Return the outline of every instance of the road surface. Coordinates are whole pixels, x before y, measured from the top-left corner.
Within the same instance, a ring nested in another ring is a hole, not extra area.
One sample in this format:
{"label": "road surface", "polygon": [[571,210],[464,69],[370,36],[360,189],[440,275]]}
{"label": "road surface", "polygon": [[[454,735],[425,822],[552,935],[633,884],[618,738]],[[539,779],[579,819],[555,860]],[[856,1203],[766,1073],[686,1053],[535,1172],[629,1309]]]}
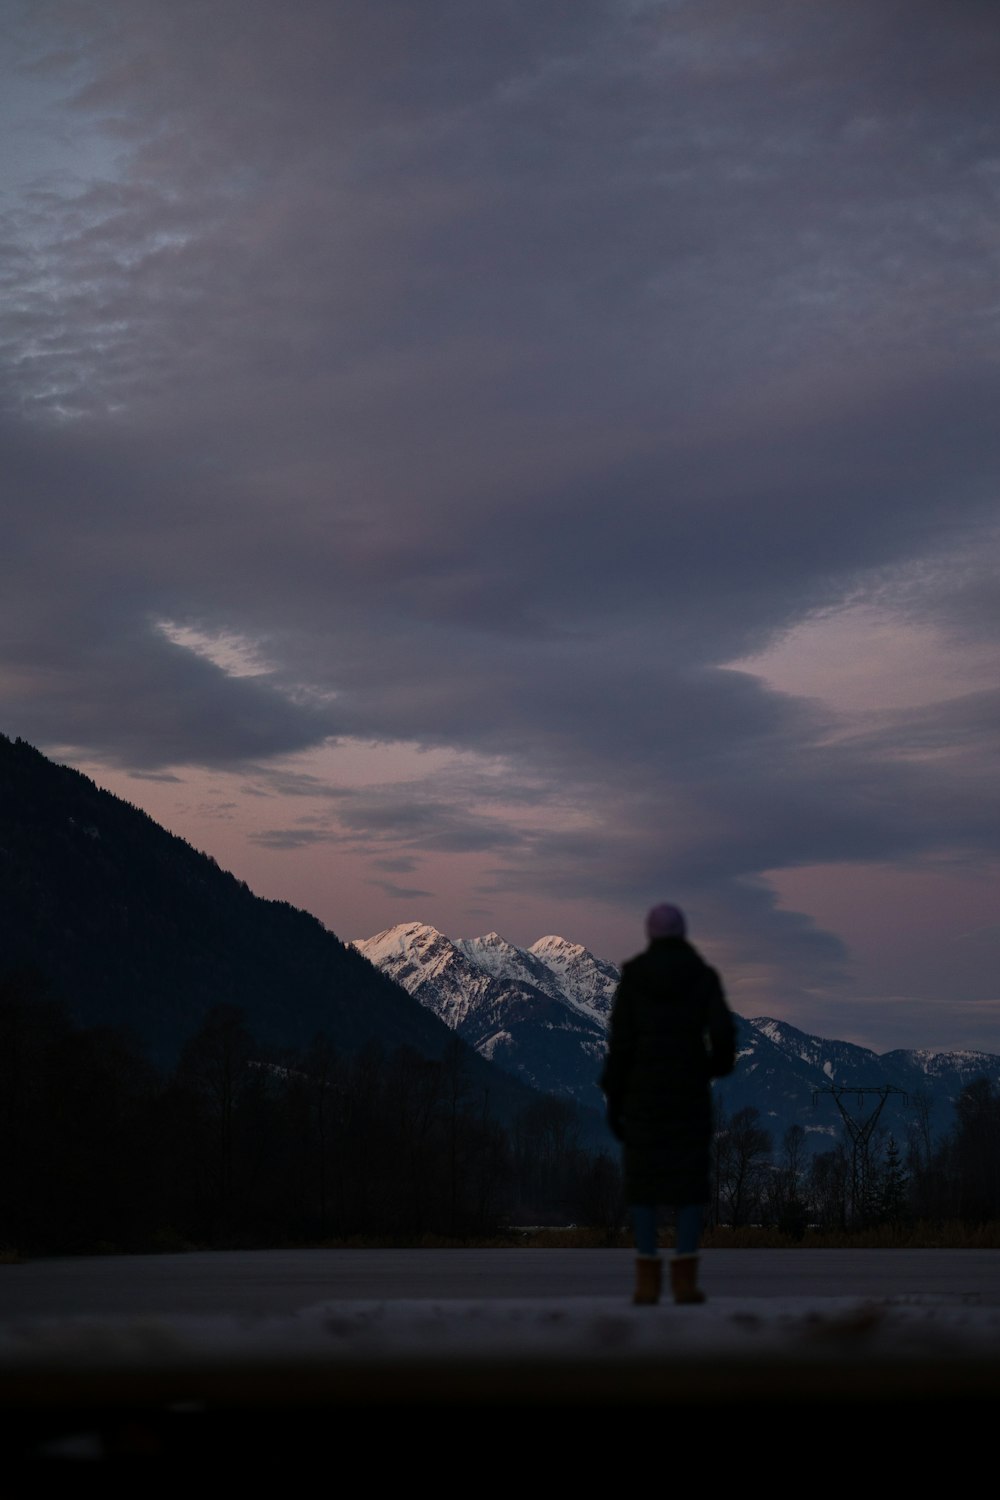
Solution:
{"label": "road surface", "polygon": [[[631,1294],[632,1256],[630,1251],[538,1249],[427,1250],[337,1249],[331,1250],[204,1252],[184,1254],[50,1259],[0,1267],[0,1323],[25,1318],[75,1316],[205,1315],[287,1316],[324,1302],[350,1300],[613,1297]],[[714,1250],[703,1255],[702,1280],[709,1296],[771,1299],[793,1297],[938,1297],[1000,1307],[1000,1251],[986,1250]]]}

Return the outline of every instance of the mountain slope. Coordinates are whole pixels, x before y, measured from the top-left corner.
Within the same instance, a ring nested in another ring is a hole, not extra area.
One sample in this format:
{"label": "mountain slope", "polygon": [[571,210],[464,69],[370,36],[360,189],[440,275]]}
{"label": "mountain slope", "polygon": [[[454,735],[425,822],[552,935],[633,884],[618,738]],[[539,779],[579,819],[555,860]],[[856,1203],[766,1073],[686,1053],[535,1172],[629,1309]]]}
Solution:
{"label": "mountain slope", "polygon": [[555,973],[530,951],[513,947],[495,934],[454,942],[424,923],[401,924],[354,945],[480,1053],[532,1086],[598,1108],[603,1103],[596,1083],[605,1047],[604,1025],[579,1006],[567,1003]]}
{"label": "mountain slope", "polygon": [[[803,1032],[785,1022],[762,1016],[746,1022],[746,1055],[740,1070],[748,1085],[748,1092],[762,1093],[760,1079],[782,1077],[783,1097],[797,1100],[797,1119],[808,1130],[838,1134],[840,1116],[836,1100],[827,1092],[832,1086],[847,1089],[888,1085],[903,1095],[889,1095],[879,1122],[903,1139],[916,1120],[921,1101],[927,1102],[931,1132],[937,1136],[951,1125],[953,1103],[964,1086],[980,1076],[1000,1084],[1000,1055],[974,1051],[939,1053],[898,1049],[882,1054],[855,1044],[817,1037]],[[849,1097],[842,1101],[847,1109],[859,1117],[868,1113],[876,1104],[875,1096]],[[734,1078],[730,1095],[744,1097],[738,1081]]]}
{"label": "mountain slope", "polygon": [[[224,1002],[240,1006],[260,1041],[281,1048],[304,1048],[321,1029],[345,1052],[375,1041],[390,1049],[405,1045],[437,1058],[453,1043],[452,1033],[437,1018],[304,911],[255,896],[246,885],[134,807],[104,791],[80,773],[52,763],[27,743],[0,736],[0,969],[28,966],[41,971],[54,998],[65,1001],[80,1024],[127,1025],[157,1062],[170,1064],[213,1006]],[[517,1088],[470,1054],[470,1067],[489,1080],[492,1098],[517,1094]]]}
{"label": "mountain slope", "polygon": [[620,977],[620,971],[613,965],[597,957],[581,945],[572,943],[559,936],[551,935],[536,940],[528,951],[543,964],[558,982],[561,994],[565,1001],[606,1028],[614,996]]}
{"label": "mountain slope", "polygon": [[[355,945],[483,1054],[538,1087],[593,1103],[606,1040],[606,1027],[620,971],[582,947],[552,934],[525,949],[517,948],[495,933],[452,941],[433,928],[417,922],[401,924]],[[816,1037],[772,1017],[737,1018],[739,1059],[734,1075],[715,1084],[718,1103],[729,1115],[746,1106],[756,1107],[778,1143],[788,1125],[802,1125],[813,1150],[825,1149],[842,1135],[841,1114],[830,1088],[891,1085],[879,1122],[903,1140],[916,1120],[921,1095],[926,1099],[932,1133],[939,1134],[951,1124],[953,1102],[966,1082],[983,1075],[1000,1084],[1000,1057],[982,1052],[942,1053],[895,1051],[881,1055],[855,1044]],[[845,1109],[864,1118],[878,1101],[869,1095],[842,1099]]]}

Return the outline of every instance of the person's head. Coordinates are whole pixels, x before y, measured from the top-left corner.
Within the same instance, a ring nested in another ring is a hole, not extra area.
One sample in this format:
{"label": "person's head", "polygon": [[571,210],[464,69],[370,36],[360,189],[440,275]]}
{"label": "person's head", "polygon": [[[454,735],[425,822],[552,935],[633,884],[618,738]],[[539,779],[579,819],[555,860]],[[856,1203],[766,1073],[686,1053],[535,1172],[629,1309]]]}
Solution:
{"label": "person's head", "polygon": [[662,938],[682,938],[686,936],[686,920],[682,911],[675,905],[668,903],[662,903],[653,907],[648,913],[646,919],[646,933],[650,941]]}

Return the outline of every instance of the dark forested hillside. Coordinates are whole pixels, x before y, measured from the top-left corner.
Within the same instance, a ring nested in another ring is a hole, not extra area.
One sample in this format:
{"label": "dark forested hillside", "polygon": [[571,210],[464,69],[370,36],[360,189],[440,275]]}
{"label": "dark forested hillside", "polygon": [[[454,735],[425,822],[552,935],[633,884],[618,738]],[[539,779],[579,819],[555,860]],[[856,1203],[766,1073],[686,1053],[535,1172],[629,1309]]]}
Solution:
{"label": "dark forested hillside", "polygon": [[308,1048],[272,1056],[235,1006],[217,1005],[184,1045],[176,1068],[158,1071],[125,1033],[110,1027],[80,1027],[47,996],[36,974],[0,974],[0,1261],[38,1254],[297,1244],[348,1238],[456,1239],[495,1234],[503,1224],[595,1216],[603,1226],[621,1221],[620,1174],[607,1154],[594,1154],[581,1140],[579,1113],[570,1102],[539,1098],[513,1082],[507,1104],[521,1106],[505,1123],[484,1093],[489,1071],[459,1039],[451,1038],[443,1057],[429,1058],[404,1045],[390,1052],[376,1042],[346,1054],[320,1034]]}
{"label": "dark forested hillside", "polygon": [[534,1223],[617,1206],[618,1169],[593,1146],[609,1144],[601,1116],[540,1095],[474,1052],[434,1015],[304,911],[256,897],[247,886],[140,811],[25,743],[0,736],[0,1254],[231,1244],[301,1243],[317,1237],[483,1233],[513,1214]]}
{"label": "dark forested hillside", "polygon": [[239,1006],[254,1034],[271,1047],[302,1048],[323,1031],[340,1050],[355,1051],[370,1040],[392,1049],[405,1044],[430,1057],[441,1057],[453,1039],[443,1024],[308,914],[287,904],[257,898],[247,886],[133,806],[102,790],[82,774],[53,763],[28,744],[0,736],[0,971],[29,967],[41,974],[52,997],[66,1004],[79,1024],[128,1026],[153,1060],[169,1066],[212,1008],[224,1003]]}

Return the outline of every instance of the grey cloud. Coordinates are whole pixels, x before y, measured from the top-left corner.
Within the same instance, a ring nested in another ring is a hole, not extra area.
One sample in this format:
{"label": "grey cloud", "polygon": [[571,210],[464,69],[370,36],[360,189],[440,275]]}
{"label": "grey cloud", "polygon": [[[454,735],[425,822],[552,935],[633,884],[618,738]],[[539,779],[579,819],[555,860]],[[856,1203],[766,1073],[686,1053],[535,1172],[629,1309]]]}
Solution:
{"label": "grey cloud", "polygon": [[329,737],[337,728],[329,709],[298,697],[292,684],[267,675],[235,678],[165,638],[156,625],[167,575],[174,605],[184,602],[184,563],[205,548],[205,571],[218,573],[220,552],[199,529],[190,493],[179,483],[182,465],[159,466],[159,455],[146,455],[148,472],[133,440],[118,442],[107,433],[21,429],[7,421],[2,437],[8,459],[0,486],[8,542],[0,556],[1,608],[9,686],[4,698],[8,719],[25,737],[100,754],[113,763],[149,770],[178,763],[226,764],[303,748]]}
{"label": "grey cloud", "polygon": [[[275,849],[335,838],[370,847],[390,875],[426,851],[494,853],[496,884],[635,904],[664,883],[689,890],[752,949],[782,951],[800,979],[814,965],[836,983],[845,959],[837,940],[775,907],[760,872],[829,860],[908,859],[955,844],[992,847],[988,760],[996,706],[986,696],[848,724],[721,667],[777,638],[803,616],[868,592],[980,642],[997,590],[988,563],[970,561],[970,537],[993,511],[1000,460],[993,347],[1000,29],[986,4],[930,5],[848,0],[836,6],[548,4],[221,0],[210,8],[103,0],[46,11],[50,76],[65,76],[79,122],[102,121],[116,144],[102,181],[37,184],[18,210],[5,263],[7,444],[3,596],[9,729],[43,743],[71,744],[146,775],[179,764],[245,765],[252,794],[313,798],[329,812],[328,828],[277,828],[252,837]],[[504,777],[455,771],[408,788],[342,788],[265,763],[339,735],[453,746],[507,759]],[[243,633],[265,645],[267,676],[234,679],[156,634],[154,618]],[[586,829],[557,833],[545,821],[553,807],[588,814]]]}
{"label": "grey cloud", "polygon": [[336,785],[311,774],[293,771],[285,767],[277,767],[253,764],[246,767],[262,785],[251,784],[247,789],[256,791],[260,795],[273,795],[340,800],[354,795],[353,789]]}
{"label": "grey cloud", "polygon": [[[256,773],[278,789],[306,799],[314,799],[321,812],[301,818],[294,828],[272,829],[247,835],[251,841],[269,847],[295,847],[309,843],[334,842],[371,851],[370,866],[388,873],[409,873],[419,868],[419,856],[429,853],[517,852],[528,844],[530,833],[499,814],[482,811],[505,794],[473,769],[438,773],[425,779],[362,787],[337,787],[312,776],[293,775],[257,766]],[[503,782],[507,797],[511,795],[511,782]],[[374,852],[388,848],[397,852],[390,854]],[[323,807],[333,799],[333,808]]]}
{"label": "grey cloud", "polygon": [[879,718],[875,726],[862,741],[868,745],[909,754],[924,752],[959,751],[964,757],[979,747],[994,755],[1000,747],[1000,688],[956,695],[938,702]]}
{"label": "grey cloud", "polygon": [[388,881],[376,880],[368,883],[376,886],[392,899],[407,900],[430,899],[434,894],[429,890],[413,887],[402,887]]}
{"label": "grey cloud", "polygon": [[369,789],[358,794],[339,811],[339,823],[347,832],[373,842],[385,841],[425,852],[469,853],[486,850],[517,850],[524,845],[524,835],[516,828],[498,818],[483,816],[467,805],[455,804],[444,779],[438,795],[412,786]]}
{"label": "grey cloud", "polygon": [[780,909],[775,897],[762,880],[733,873],[730,868],[692,868],[670,856],[670,829],[654,822],[641,834],[638,829],[608,829],[605,838],[541,838],[530,865],[496,867],[487,893],[545,891],[564,900],[594,899],[612,902],[636,916],[658,899],[682,900],[695,943],[707,932],[714,933],[717,959],[725,969],[726,957],[736,957],[741,968],[768,967],[775,976],[773,1004],[779,1009],[811,992],[840,993],[850,990],[848,945],[801,913]]}
{"label": "grey cloud", "polygon": [[265,848],[279,850],[290,850],[339,841],[336,833],[326,830],[295,827],[293,828],[252,831],[247,834],[248,841]]}
{"label": "grey cloud", "polygon": [[917,625],[931,624],[940,629],[952,640],[974,650],[985,646],[995,650],[1000,643],[1000,580],[996,562],[1000,554],[1000,527],[997,523],[994,506],[994,514],[983,524],[970,526],[947,557],[935,566],[917,567],[888,582],[887,592],[893,605]]}
{"label": "grey cloud", "polygon": [[46,650],[21,656],[19,679],[6,695],[5,712],[20,734],[37,742],[72,746],[77,753],[96,753],[121,766],[148,768],[193,761],[203,764],[230,765],[250,756],[275,755],[317,744],[333,728],[324,714],[298,706],[276,687],[246,678],[235,679],[130,621],[121,638],[99,624],[90,640],[69,637]]}

